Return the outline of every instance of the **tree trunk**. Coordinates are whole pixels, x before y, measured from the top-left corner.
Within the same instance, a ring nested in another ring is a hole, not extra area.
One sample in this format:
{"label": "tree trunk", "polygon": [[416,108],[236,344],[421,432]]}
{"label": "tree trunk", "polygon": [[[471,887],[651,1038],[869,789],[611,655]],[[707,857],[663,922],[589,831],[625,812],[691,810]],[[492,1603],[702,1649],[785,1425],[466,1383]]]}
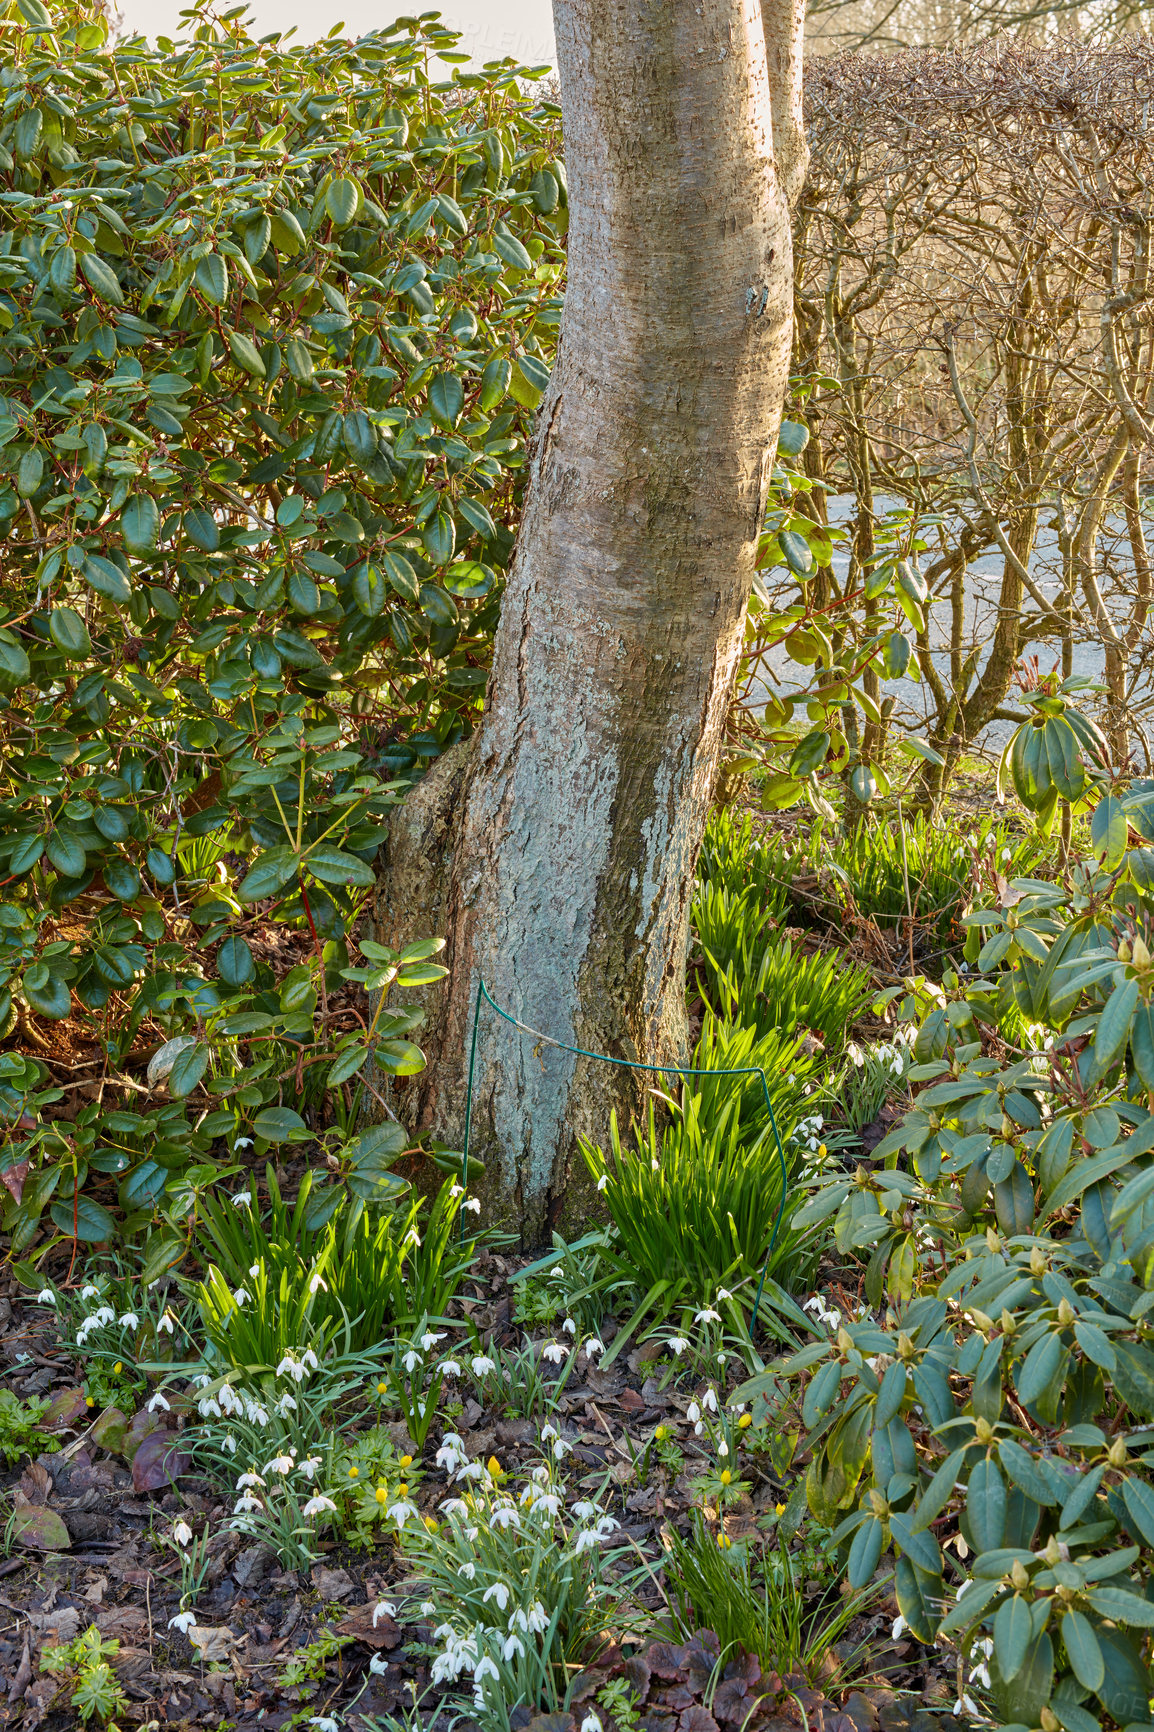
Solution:
{"label": "tree trunk", "polygon": [[[775,170],[771,114],[797,111],[791,91],[771,91],[766,30],[757,0],[554,0],[570,203],[568,283],[558,358],[539,416],[518,545],[505,594],[483,721],[472,746],[437,765],[396,824],[377,913],[388,940],[444,932],[450,979],[430,994],[429,1069],[412,1088],[412,1120],[459,1146],[464,1114],[470,1029],[479,979],[516,1018],[558,1042],[632,1061],[685,1062],[684,962],[695,865],[713,782],[773,460],[789,351],[791,253],[786,185]],[[486,1163],[483,1219],[514,1225],[529,1245],[588,1205],[575,1135],[603,1136],[612,1104],[631,1112],[642,1097],[633,1077],[520,1033],[484,1012],[478,1041],[472,1148]],[[772,62],[798,72],[793,15],[767,8]],[[782,139],[783,173],[796,181],[805,146]]]}

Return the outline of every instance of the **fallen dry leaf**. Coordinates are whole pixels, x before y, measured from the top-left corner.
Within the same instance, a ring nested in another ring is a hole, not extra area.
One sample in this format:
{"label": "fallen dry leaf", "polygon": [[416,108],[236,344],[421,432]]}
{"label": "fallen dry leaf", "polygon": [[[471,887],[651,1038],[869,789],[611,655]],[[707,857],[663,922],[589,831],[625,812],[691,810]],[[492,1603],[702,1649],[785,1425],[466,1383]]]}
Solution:
{"label": "fallen dry leaf", "polygon": [[236,1635],[227,1627],[212,1627],[197,1625],[188,1630],[188,1640],[202,1661],[206,1663],[226,1661],[234,1649],[244,1638]]}

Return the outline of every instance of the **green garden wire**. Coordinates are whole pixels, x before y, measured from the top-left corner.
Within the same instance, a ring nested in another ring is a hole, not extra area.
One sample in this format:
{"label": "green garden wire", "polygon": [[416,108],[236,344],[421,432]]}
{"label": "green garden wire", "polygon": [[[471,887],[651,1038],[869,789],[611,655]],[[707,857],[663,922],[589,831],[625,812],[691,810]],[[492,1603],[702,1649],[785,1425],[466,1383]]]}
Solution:
{"label": "green garden wire", "polygon": [[748,1332],[751,1338],[755,1327],[770,1260],[777,1238],[785,1206],[788,1177],[788,1169],[764,1071],[760,1066],[713,1069],[643,1063],[591,1052],[553,1038],[523,1023],[496,1003],[482,979],[478,982],[471,1033],[462,1160],[462,1187],[468,1192],[469,1153],[478,1029],[482,1003],[486,1002],[505,1022],[542,1043],[572,1054],[632,1070],[681,1076],[759,1076],[774,1136],[781,1169],[781,1199],[762,1269]]}

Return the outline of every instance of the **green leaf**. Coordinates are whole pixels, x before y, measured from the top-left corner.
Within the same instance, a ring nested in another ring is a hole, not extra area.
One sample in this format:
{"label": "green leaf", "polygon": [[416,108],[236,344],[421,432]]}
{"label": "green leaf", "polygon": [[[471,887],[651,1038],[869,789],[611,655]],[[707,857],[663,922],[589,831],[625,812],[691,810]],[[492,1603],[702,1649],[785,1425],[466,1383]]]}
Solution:
{"label": "green leaf", "polygon": [[487,413],[496,408],[507,394],[512,378],[512,364],[508,357],[498,355],[492,357],[486,364],[482,374],[480,408]]}
{"label": "green leaf", "polygon": [[1103,1617],[1116,1624],[1150,1628],[1154,1627],[1154,1603],[1140,1595],[1121,1588],[1104,1586],[1089,1588],[1086,1597],[1091,1607]]}
{"label": "green leaf", "polygon": [[172,1232],[166,1230],[152,1234],[145,1244],[140,1271],[140,1280],[146,1290],[183,1259],[187,1247],[184,1239]]}
{"label": "green leaf", "polygon": [[265,1108],[257,1114],[253,1122],[253,1128],[256,1136],[273,1145],[304,1140],[310,1135],[303,1120],[296,1112],[284,1107],[277,1106]]}
{"label": "green leaf", "polygon": [[86,556],[81,571],[85,580],[93,590],[118,605],[126,605],[131,601],[132,588],[127,578],[113,562],[100,556],[91,554]]}
{"label": "green leaf", "polygon": [[1044,1396],[1055,1378],[1061,1374],[1067,1353],[1057,1331],[1048,1331],[1030,1349],[1021,1365],[1016,1369],[1015,1382],[1019,1399],[1027,1405],[1034,1404]]}
{"label": "green leaf", "polygon": [[44,468],[43,454],[38,447],[32,446],[22,456],[17,473],[17,491],[22,498],[30,498],[38,491],[42,483]]}
{"label": "green leaf", "polygon": [[520,241],[510,234],[495,233],[492,240],[492,246],[503,261],[519,272],[527,272],[533,269],[533,260]]}
{"label": "green leaf", "polygon": [[330,845],[319,845],[308,850],[302,858],[302,866],[315,877],[326,883],[343,884],[361,888],[372,888],[376,881],[375,875],[370,867],[357,857]]}
{"label": "green leaf", "polygon": [[457,373],[445,371],[434,376],[428,388],[428,406],[433,419],[442,426],[450,429],[454,427],[462,411],[464,403],[464,393],[462,381]]}
{"label": "green leaf", "polygon": [[256,378],[264,378],[266,371],[264,363],[258,350],[253,342],[241,332],[230,329],[227,332],[227,341],[233,360],[244,370]]}
{"label": "green leaf", "polygon": [[993,1629],[994,1655],[1000,1675],[1007,1683],[1016,1678],[1024,1665],[1029,1651],[1033,1629],[1029,1602],[1020,1594],[1014,1593],[1001,1604],[995,1617]]}
{"label": "green leaf", "polygon": [[1101,1687],[1105,1673],[1104,1658],[1093,1627],[1085,1616],[1076,1610],[1067,1610],[1061,1622],[1061,1633],[1073,1672],[1084,1687],[1095,1692]]}
{"label": "green leaf", "polygon": [[197,1086],[207,1067],[210,1055],[208,1046],[202,1042],[196,1042],[183,1048],[176,1058],[167,1079],[169,1092],[175,1098],[181,1098],[189,1094]]}
{"label": "green leaf", "polygon": [[789,762],[789,775],[797,779],[803,779],[816,771],[825,761],[829,748],[831,735],[823,729],[815,729],[805,736],[795,749]]}
{"label": "green leaf", "polygon": [[1104,1074],[1123,1050],[1128,1039],[1131,1019],[1138,1001],[1139,989],[1137,979],[1130,978],[1123,981],[1112,991],[1099,1017],[1094,1043],[1095,1059],[1100,1072]]}
{"label": "green leaf", "polygon": [[216,253],[209,253],[197,262],[195,270],[195,282],[198,289],[210,303],[216,306],[223,306],[227,300],[229,291],[229,275],[226,263],[222,256]]}
{"label": "green leaf", "polygon": [[361,199],[360,189],[355,181],[347,178],[339,178],[332,181],[326,191],[325,203],[329,216],[336,227],[344,227],[353,222],[357,214]]}
{"label": "green leaf", "polygon": [[46,850],[48,859],[65,877],[75,879],[83,876],[87,864],[85,851],[75,837],[55,828],[48,836]]}
{"label": "green leaf", "polygon": [[121,529],[125,544],[131,552],[146,555],[156,550],[160,524],[158,505],[150,494],[138,494],[132,496],[126,501],[121,514]]}
{"label": "green leaf", "polygon": [[55,607],[49,615],[48,624],[49,635],[59,651],[69,660],[79,660],[87,658],[91,654],[92,646],[87,627],[79,614],[71,607]]}
{"label": "green leaf", "polygon": [[118,278],[110,266],[96,252],[82,254],[80,261],[80,269],[87,282],[97,296],[115,307],[123,306],[123,295]]}
{"label": "green leaf", "polygon": [[979,1553],[995,1550],[1004,1543],[1007,1503],[1005,1483],[993,1460],[986,1458],[977,1462],[971,1471],[967,1489],[967,1512],[974,1543]]}
{"label": "green leaf", "polygon": [[1128,833],[1128,820],[1123,800],[1107,793],[1100,800],[1094,810],[1091,820],[1091,844],[1093,852],[1107,871],[1115,871],[1125,855]]}
{"label": "green leaf", "polygon": [[876,1516],[872,1516],[857,1529],[850,1549],[847,1566],[848,1579],[852,1589],[856,1590],[866,1587],[872,1580],[880,1559],[884,1538],[883,1524]]}
{"label": "green leaf", "polygon": [[116,1238],[116,1223],[109,1211],[82,1192],[75,1200],[54,1200],[50,1207],[50,1215],[58,1230],[66,1236],[90,1243],[103,1243]]}
{"label": "green leaf", "polygon": [[247,875],[237,891],[237,898],[243,903],[258,902],[275,895],[294,879],[299,869],[300,857],[295,850],[287,846],[278,846],[258,855]]}

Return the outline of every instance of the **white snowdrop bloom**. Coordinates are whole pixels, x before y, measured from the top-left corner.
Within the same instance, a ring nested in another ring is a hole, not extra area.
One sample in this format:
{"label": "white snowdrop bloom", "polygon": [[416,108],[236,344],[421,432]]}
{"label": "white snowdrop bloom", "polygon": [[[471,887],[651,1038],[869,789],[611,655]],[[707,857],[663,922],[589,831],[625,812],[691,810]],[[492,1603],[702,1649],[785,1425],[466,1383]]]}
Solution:
{"label": "white snowdrop bloom", "polygon": [[402,1529],[409,1518],[416,1518],[419,1514],[417,1507],[413,1504],[404,1500],[400,1500],[388,1508],[388,1517],[395,1521],[398,1530]]}
{"label": "white snowdrop bloom", "polygon": [[291,1455],[281,1453],[271,1459],[265,1466],[264,1472],[274,1472],[282,1477],[286,1476],[293,1471],[295,1463]]}
{"label": "white snowdrop bloom", "polygon": [[597,1181],[596,1188],[599,1192],[603,1192],[607,1188],[608,1182],[608,1175],[603,1173]]}
{"label": "white snowdrop bloom", "polygon": [[507,1636],[502,1649],[502,1657],[506,1663],[515,1656],[524,1658],[526,1651],[524,1644],[515,1633]]}
{"label": "white snowdrop bloom", "polygon": [[80,1299],[85,1302],[93,1298],[98,1298],[100,1295],[100,1291],[95,1285],[89,1284],[81,1288]]}
{"label": "white snowdrop bloom", "polygon": [[1008,847],[1004,847],[1001,856],[1002,863],[1008,863],[1012,858],[1012,850]]}
{"label": "white snowdrop bloom", "polygon": [[468,1508],[464,1501],[458,1498],[451,1498],[442,1501],[440,1506],[449,1518],[455,1515],[459,1515],[464,1519],[468,1514]]}
{"label": "white snowdrop bloom", "polygon": [[515,1508],[511,1504],[501,1506],[493,1511],[490,1518],[490,1527],[495,1528],[507,1528],[511,1526],[515,1528],[520,1528],[520,1518]]}
{"label": "white snowdrop bloom", "polygon": [[470,1479],[480,1479],[485,1477],[486,1470],[479,1462],[466,1462],[457,1472],[456,1477],[458,1481]]}
{"label": "white snowdrop bloom", "polygon": [[458,1575],[463,1577],[470,1581],[475,1580],[476,1570],[475,1563],[467,1562],[459,1566],[457,1571]]}
{"label": "white snowdrop bloom", "polygon": [[245,1136],[234,1138],[233,1150],[248,1148],[253,1146],[253,1139]]}
{"label": "white snowdrop bloom", "polygon": [[299,1384],[303,1379],[305,1373],[303,1365],[293,1357],[292,1353],[286,1352],[276,1368],[276,1377],[290,1376]]}
{"label": "white snowdrop bloom", "polygon": [[549,1619],[541,1602],[538,1600],[530,1607],[527,1620],[529,1631],[536,1634],[544,1634],[549,1628]]}
{"label": "white snowdrop bloom", "polygon": [[234,1514],[240,1514],[259,1511],[262,1507],[260,1500],[247,1493],[236,1501],[234,1508]]}
{"label": "white snowdrop bloom", "polygon": [[429,1352],[442,1340],[446,1338],[445,1332],[439,1332],[429,1331],[421,1336],[421,1344],[422,1348],[425,1352]]}
{"label": "white snowdrop bloom", "polygon": [[462,1206],[464,1209],[479,1215],[481,1211],[481,1204],[479,1198],[468,1198]]}
{"label": "white snowdrop bloom", "polygon": [[718,1446],[718,1453],[721,1458],[728,1457],[729,1453],[729,1446],[723,1439]]}
{"label": "white snowdrop bloom", "polygon": [[255,1279],[259,1277],[262,1273],[263,1266],[261,1262],[256,1262],[248,1268],[248,1273],[249,1277]]}
{"label": "white snowdrop bloom", "polygon": [[316,1472],[322,1464],[322,1458],[318,1456],[309,1456],[298,1464],[298,1472],[311,1482],[315,1479]]}
{"label": "white snowdrop bloom", "polygon": [[532,1477],[533,1481],[540,1485],[544,1485],[548,1483],[550,1479],[550,1470],[544,1464],[540,1464],[532,1470]]}
{"label": "white snowdrop bloom", "polygon": [[471,1362],[471,1368],[474,1376],[479,1377],[492,1373],[497,1369],[495,1361],[486,1355],[474,1356]]}
{"label": "white snowdrop bloom", "polygon": [[269,1420],[269,1413],[261,1404],[246,1397],[244,1401],[244,1410],[246,1419],[251,1423],[258,1425],[262,1428],[267,1427]]}
{"label": "white snowdrop bloom", "polygon": [[599,1536],[604,1537],[619,1528],[620,1524],[616,1519],[607,1514],[601,1514],[598,1519],[596,1526]]}
{"label": "white snowdrop bloom", "polygon": [[701,1416],[701,1411],[697,1401],[691,1401],[686,1411],[687,1420],[691,1423],[697,1424],[700,1420]]}
{"label": "white snowdrop bloom", "polygon": [[243,1412],[244,1405],[242,1400],[238,1397],[230,1385],[226,1383],[219,1389],[217,1398],[224,1414]]}
{"label": "white snowdrop bloom", "polygon": [[963,1714],[976,1719],[981,1712],[968,1694],[964,1694],[956,1700],[951,1711],[955,1715]]}
{"label": "white snowdrop bloom", "polygon": [[458,1198],[464,1195],[464,1187],[455,1181],[450,1185],[449,1195],[450,1199],[454,1201]]}
{"label": "white snowdrop bloom", "polygon": [[306,1348],[301,1357],[301,1362],[307,1372],[309,1370],[315,1371],[319,1369],[319,1362],[315,1353],[311,1348]]}
{"label": "white snowdrop bloom", "polygon": [[699,1323],[710,1322],[721,1322],[719,1313],[711,1308],[707,1308],[695,1314],[695,1322]]}
{"label": "white snowdrop bloom", "polygon": [[604,1343],[598,1337],[591,1337],[585,1344],[584,1350],[589,1357],[593,1357],[604,1353],[605,1349]]}
{"label": "white snowdrop bloom", "polygon": [[447,1623],[443,1623],[434,1630],[434,1640],[452,1644],[455,1639],[455,1632],[453,1626]]}
{"label": "white snowdrop bloom", "polygon": [[203,1417],[222,1417],[222,1410],[217,1400],[213,1398],[201,1398],[197,1404],[198,1413]]}
{"label": "white snowdrop bloom", "polygon": [[250,1191],[242,1191],[231,1196],[230,1200],[234,1207],[238,1208],[251,1205],[252,1199],[252,1195]]}
{"label": "white snowdrop bloom", "polygon": [[338,1721],[333,1716],[312,1716],[306,1724],[316,1728],[318,1732],[340,1732]]}
{"label": "white snowdrop bloom", "polygon": [[139,1320],[137,1314],[133,1312],[125,1312],[119,1319],[119,1325],[124,1328],[128,1328],[131,1331],[135,1331],[138,1327]]}
{"label": "white snowdrop bloom", "polygon": [[383,1675],[388,1669],[389,1663],[379,1655],[375,1654],[370,1658],[369,1667],[369,1671],[377,1675]]}
{"label": "white snowdrop bloom", "polygon": [[186,1521],[181,1520],[175,1524],[172,1537],[177,1544],[183,1548],[188,1546],[193,1538],[193,1531]]}
{"label": "white snowdrop bloom", "polygon": [[575,1336],[577,1331],[577,1326],[575,1320],[571,1317],[566,1317],[562,1326],[564,1331],[571,1336]]}
{"label": "white snowdrop bloom", "polygon": [[543,1347],[541,1356],[554,1364],[559,1364],[566,1358],[566,1348],[560,1343],[550,1343]]}
{"label": "white snowdrop bloom", "polygon": [[592,1520],[600,1513],[597,1504],[587,1500],[582,1500],[574,1503],[572,1507],[573,1514],[580,1520],[585,1521]]}
{"label": "white snowdrop bloom", "polygon": [[55,1306],[57,1302],[56,1297],[52,1290],[46,1288],[38,1292],[35,1303]]}
{"label": "white snowdrop bloom", "polygon": [[464,1536],[467,1542],[471,1543],[475,1542],[478,1536],[479,1530],[476,1526],[468,1527],[464,1530]]}
{"label": "white snowdrop bloom", "polygon": [[168,1621],[168,1628],[176,1628],[182,1633],[186,1634],[192,1629],[196,1627],[196,1614],[189,1609],[178,1613]]}
{"label": "white snowdrop bloom", "polygon": [[459,1377],[461,1374],[461,1366],[456,1360],[446,1360],[441,1363],[440,1369],[443,1375],[449,1377]]}
{"label": "white snowdrop bloom", "polygon": [[656,1172],[660,1171],[660,1166],[658,1160],[654,1157],[651,1161],[651,1171]]}
{"label": "white snowdrop bloom", "polygon": [[552,1452],[555,1460],[560,1461],[564,1459],[565,1455],[572,1452],[572,1445],[568,1444],[563,1438],[558,1437],[553,1445]]}
{"label": "white snowdrop bloom", "polygon": [[590,1711],[583,1720],[581,1724],[580,1732],[603,1732],[602,1722],[599,1717],[594,1711]]}
{"label": "white snowdrop bloom", "polygon": [[422,1616],[427,1618],[433,1616],[437,1609],[435,1603],[431,1601],[421,1602],[420,1609]]}
{"label": "white snowdrop bloom", "polygon": [[279,1399],[276,1405],[276,1411],[280,1416],[285,1417],[289,1414],[297,1411],[297,1404],[294,1398],[286,1391]]}
{"label": "white snowdrop bloom", "polygon": [[541,1428],[540,1437],[543,1443],[555,1438],[559,1435],[555,1427],[551,1423],[547,1423]]}
{"label": "white snowdrop bloom", "polygon": [[94,1326],[101,1327],[113,1323],[116,1319],[116,1314],[110,1306],[105,1305],[98,1308],[87,1321]]}
{"label": "white snowdrop bloom", "polygon": [[893,1621],[891,1633],[891,1639],[897,1641],[909,1627],[904,1617],[900,1615]]}
{"label": "white snowdrop bloom", "polygon": [[314,1295],[321,1290],[328,1291],[328,1287],[319,1273],[315,1273],[310,1277],[309,1288],[310,1295]]}
{"label": "white snowdrop bloom", "polygon": [[147,1412],[164,1411],[170,1411],[170,1405],[162,1393],[156,1392],[147,1404]]}
{"label": "white snowdrop bloom", "polygon": [[396,1618],[396,1604],[388,1601],[380,1601],[374,1607],[372,1623],[375,1629],[380,1617],[386,1616],[392,1619]]}
{"label": "white snowdrop bloom", "polygon": [[443,1653],[435,1657],[431,1673],[431,1680],[434,1685],[439,1685],[454,1681],[460,1675],[454,1664],[454,1655],[447,1653]]}
{"label": "white snowdrop bloom", "polygon": [[264,1479],[254,1471],[249,1471],[239,1476],[235,1486],[239,1492],[254,1487],[264,1488],[266,1483]]}
{"label": "white snowdrop bloom", "polygon": [[226,1452],[235,1455],[237,1448],[236,1438],[230,1433],[225,1436],[222,1446]]}
{"label": "white snowdrop bloom", "polygon": [[250,1296],[247,1291],[243,1287],[234,1291],[232,1296],[234,1302],[238,1308],[242,1308],[250,1300]]}
{"label": "white snowdrop bloom", "polygon": [[481,1683],[486,1677],[490,1677],[499,1682],[500,1675],[496,1665],[492,1659],[486,1655],[481,1658],[474,1669],[473,1676],[475,1683]]}
{"label": "white snowdrop bloom", "polygon": [[732,1295],[730,1291],[720,1287],[717,1294],[717,1302],[727,1301],[732,1299]]}
{"label": "white snowdrop bloom", "polygon": [[495,1599],[499,1610],[503,1613],[509,1601],[510,1593],[508,1587],[502,1582],[496,1582],[486,1589],[483,1595],[483,1603]]}
{"label": "white snowdrop bloom", "polygon": [[669,1349],[675,1356],[679,1357],[685,1352],[689,1345],[687,1338],[680,1336],[675,1336],[668,1341],[667,1345]]}
{"label": "white snowdrop bloom", "polygon": [[707,1389],[702,1399],[702,1404],[704,1408],[714,1413],[718,1412],[718,1404],[716,1392],[711,1385]]}
{"label": "white snowdrop bloom", "polygon": [[559,1516],[562,1506],[562,1499],[555,1493],[541,1493],[537,1498],[534,1504],[534,1510],[543,1510],[551,1517]]}
{"label": "white snowdrop bloom", "polygon": [[593,1549],[598,1543],[600,1537],[595,1529],[585,1528],[578,1534],[574,1550],[577,1556],[585,1551]]}
{"label": "white snowdrop bloom", "polygon": [[988,1664],[984,1660],[972,1666],[970,1676],[972,1681],[988,1689],[991,1684]]}
{"label": "white snowdrop bloom", "polygon": [[419,1366],[423,1363],[421,1356],[416,1350],[411,1349],[403,1355],[402,1362],[406,1371],[410,1374]]}
{"label": "white snowdrop bloom", "polygon": [[310,1498],[303,1507],[302,1514],[306,1519],[312,1519],[324,1513],[335,1512],[336,1504],[332,1499],[322,1494],[318,1494]]}

